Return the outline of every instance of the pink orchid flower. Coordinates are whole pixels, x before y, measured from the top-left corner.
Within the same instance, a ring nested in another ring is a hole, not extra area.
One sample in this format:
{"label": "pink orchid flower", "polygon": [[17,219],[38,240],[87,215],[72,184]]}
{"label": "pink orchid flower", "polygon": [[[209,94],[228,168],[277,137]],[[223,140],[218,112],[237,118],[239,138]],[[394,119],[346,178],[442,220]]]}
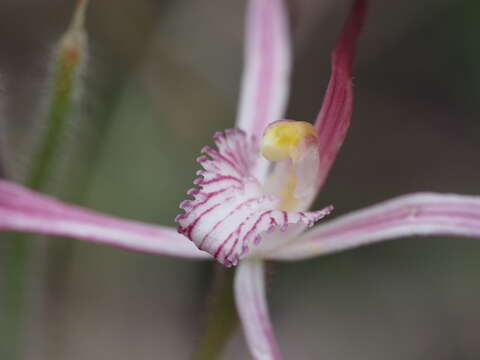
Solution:
{"label": "pink orchid flower", "polygon": [[448,194],[420,193],[405,195],[355,212],[306,230],[333,209],[330,205],[319,211],[307,211],[324,183],[347,132],[352,114],[353,98],[351,71],[356,42],[365,16],[366,0],[356,0],[333,55],[332,73],[322,108],[314,124],[281,119],[284,112],[288,93],[291,62],[288,19],[283,0],[250,0],[247,17],[246,68],[244,74],[237,128],[218,133],[213,137],[218,150],[206,146],[202,151],[205,155],[197,160],[204,167],[195,183],[198,187],[187,192],[194,197],[181,203],[184,212],[177,217],[178,231],[171,228],[115,218],[61,202],[7,181],[0,181],[0,230],[28,232],[71,237],[87,241],[106,244],[131,250],[192,259],[216,259],[227,266],[237,265],[235,284],[236,303],[249,349],[254,359],[281,359],[281,354],[274,336],[267,307],[264,276],[264,260],[299,260],[343,250],[379,241],[415,235],[453,235],[480,238],[480,197]]}

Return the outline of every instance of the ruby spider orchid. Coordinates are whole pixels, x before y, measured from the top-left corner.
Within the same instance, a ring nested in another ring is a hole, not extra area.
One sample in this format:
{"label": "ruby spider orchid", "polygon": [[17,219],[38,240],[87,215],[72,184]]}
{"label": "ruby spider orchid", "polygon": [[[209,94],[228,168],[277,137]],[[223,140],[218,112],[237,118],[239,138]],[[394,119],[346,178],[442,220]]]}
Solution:
{"label": "ruby spider orchid", "polygon": [[332,206],[316,211],[307,211],[324,184],[348,129],[352,113],[353,95],[351,70],[356,44],[366,12],[366,0],[356,0],[332,56],[332,73],[321,110],[313,125],[306,122],[282,120],[288,96],[291,61],[288,18],[283,0],[250,0],[247,12],[246,62],[236,128],[214,134],[215,149],[206,146],[198,161],[203,168],[194,182],[196,186],[187,193],[192,197],[179,205],[185,211],[177,216],[178,230],[166,227],[115,218],[61,202],[7,181],[0,181],[0,229],[4,231],[18,231],[70,237],[86,241],[106,244],[130,250],[191,259],[215,259],[226,266],[237,266],[234,288],[237,308],[250,352],[255,359],[280,359],[281,355],[269,318],[265,289],[264,262],[268,260],[300,260],[347,249],[379,241],[415,235],[450,235],[480,238],[480,197],[449,194],[417,193],[401,196],[318,225],[310,230],[313,224],[331,212]]}

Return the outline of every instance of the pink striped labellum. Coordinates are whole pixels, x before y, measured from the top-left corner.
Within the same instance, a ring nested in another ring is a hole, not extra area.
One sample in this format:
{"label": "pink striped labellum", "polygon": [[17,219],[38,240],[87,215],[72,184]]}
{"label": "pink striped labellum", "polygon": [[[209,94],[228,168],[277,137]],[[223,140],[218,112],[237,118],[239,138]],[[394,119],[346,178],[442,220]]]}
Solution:
{"label": "pink striped labellum", "polygon": [[[240,259],[248,255],[254,256],[284,243],[332,211],[332,205],[321,210],[310,212],[304,211],[308,208],[316,193],[316,185],[319,169],[317,136],[314,127],[309,123],[286,120],[271,123],[265,131],[260,146],[253,136],[248,136],[241,130],[233,129],[215,134],[214,139],[217,149],[206,147],[202,150],[203,155],[197,159],[204,169],[198,172],[199,177],[194,182],[198,187],[187,191],[194,199],[183,201],[180,206],[185,212],[177,216],[176,220],[179,225],[178,231],[193,241],[199,249],[206,251],[226,266],[236,265]],[[261,154],[273,162],[269,174],[263,179],[254,176],[256,166],[262,159]]]}

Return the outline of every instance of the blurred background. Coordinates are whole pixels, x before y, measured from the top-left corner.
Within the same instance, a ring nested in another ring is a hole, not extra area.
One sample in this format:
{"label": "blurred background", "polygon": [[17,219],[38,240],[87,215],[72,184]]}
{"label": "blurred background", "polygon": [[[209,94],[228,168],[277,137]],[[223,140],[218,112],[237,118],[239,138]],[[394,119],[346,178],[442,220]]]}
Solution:
{"label": "blurred background", "polygon": [[[216,130],[233,127],[242,65],[244,1],[232,0],[104,0],[92,1],[88,13],[89,54],[80,106],[46,192],[109,214],[171,226],[197,169],[195,158]],[[355,66],[356,103],[350,132],[317,205],[335,204],[335,216],[394,196],[415,191],[433,191],[479,194],[480,110],[480,4],[475,0],[419,0],[415,1],[371,0],[371,9]],[[268,289],[273,321],[286,359],[471,360],[480,358],[480,282],[480,244],[476,239],[412,238],[392,241],[307,261],[273,266]],[[37,239],[29,274],[23,345],[25,359],[47,360],[120,359],[191,359],[205,320],[210,264],[143,255],[72,240],[31,237]],[[28,170],[36,138],[45,125],[45,88],[49,78],[53,48],[69,23],[75,2],[60,0],[3,0],[0,7],[0,174],[20,182]],[[290,0],[295,62],[288,118],[313,121],[320,106],[329,74],[329,55],[350,3],[346,0]],[[249,356],[240,331],[228,345],[225,359],[245,359]],[[0,271],[13,241],[1,233]],[[0,319],[7,317],[8,308],[0,308]],[[7,291],[0,272],[0,291]]]}

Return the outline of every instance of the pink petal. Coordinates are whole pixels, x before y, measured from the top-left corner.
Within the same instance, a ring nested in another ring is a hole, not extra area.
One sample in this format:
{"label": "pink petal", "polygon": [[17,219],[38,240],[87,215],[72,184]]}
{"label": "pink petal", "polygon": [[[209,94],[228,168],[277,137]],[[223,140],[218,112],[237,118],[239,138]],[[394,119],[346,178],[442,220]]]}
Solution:
{"label": "pink petal", "polygon": [[236,272],[235,281],[235,298],[238,312],[249,349],[254,359],[262,360],[281,359],[282,357],[275,339],[268,312],[265,288],[265,274],[263,262],[258,260],[246,260],[241,262]]}
{"label": "pink petal", "polygon": [[[250,0],[247,8],[246,31],[245,66],[242,78],[242,83],[236,127],[245,131],[249,135],[253,135],[260,140],[264,129],[269,123],[282,118],[285,111],[288,99],[291,57],[289,27],[287,10],[283,0]],[[261,159],[262,167],[259,171],[264,171],[267,162]]]}
{"label": "pink petal", "polygon": [[352,76],[352,64],[355,53],[356,44],[365,18],[367,0],[356,0],[350,16],[340,37],[332,56],[332,73],[322,107],[315,123],[319,136],[320,166],[318,185],[320,188],[325,181],[330,169],[343,142],[347,133],[352,115],[353,99]]}
{"label": "pink petal", "polygon": [[316,212],[289,212],[277,210],[281,200],[274,195],[266,195],[261,184],[251,173],[258,156],[258,144],[241,130],[234,129],[215,134],[214,139],[219,151],[206,147],[201,151],[209,156],[200,156],[198,160],[205,170],[197,173],[201,176],[193,182],[201,188],[194,188],[187,193],[195,198],[182,202],[180,206],[186,212],[177,216],[176,220],[179,225],[179,232],[191,239],[200,249],[208,252],[226,266],[236,265],[239,259],[245,257],[249,251],[251,244],[258,245],[265,232],[273,231],[277,228],[283,231],[287,230],[288,224],[304,224],[310,226],[331,211],[331,207]]}
{"label": "pink petal", "polygon": [[321,225],[310,231],[271,255],[271,258],[290,260],[309,258],[314,256],[336,252],[376,242],[408,236],[427,235],[438,235],[480,238],[480,196],[451,195],[428,193],[417,193],[399,197],[346,215]]}
{"label": "pink petal", "polygon": [[0,180],[0,231],[16,231],[77,238],[82,240],[110,245],[130,250],[186,258],[194,258],[205,259],[210,257],[207,253],[200,251],[187,239],[179,234],[173,229],[166,227],[146,224],[134,221],[124,220],[63,203],[50,197],[34,192],[23,187],[7,181]]}

